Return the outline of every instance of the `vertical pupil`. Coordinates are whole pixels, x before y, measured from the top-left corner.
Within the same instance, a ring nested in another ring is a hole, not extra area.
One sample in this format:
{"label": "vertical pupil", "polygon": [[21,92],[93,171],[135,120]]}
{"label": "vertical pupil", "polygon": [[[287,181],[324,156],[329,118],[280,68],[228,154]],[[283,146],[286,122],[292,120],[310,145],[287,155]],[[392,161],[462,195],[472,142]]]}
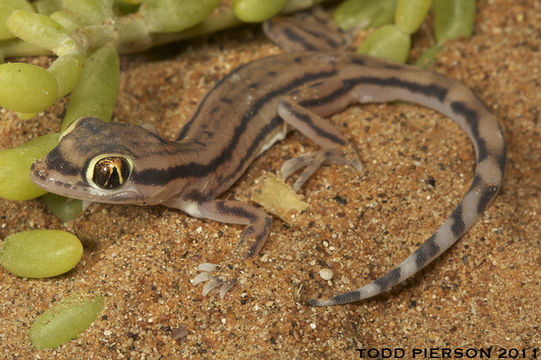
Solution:
{"label": "vertical pupil", "polygon": [[92,179],[95,184],[105,189],[114,189],[124,184],[124,183],[129,175],[130,170],[128,161],[124,158],[120,157],[108,157],[100,160],[95,165]]}

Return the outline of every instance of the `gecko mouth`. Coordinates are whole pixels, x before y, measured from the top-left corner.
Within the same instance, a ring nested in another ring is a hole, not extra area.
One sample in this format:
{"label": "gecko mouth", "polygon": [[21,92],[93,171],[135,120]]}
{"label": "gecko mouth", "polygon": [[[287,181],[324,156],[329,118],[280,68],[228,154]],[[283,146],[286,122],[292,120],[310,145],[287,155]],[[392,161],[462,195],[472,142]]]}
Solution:
{"label": "gecko mouth", "polygon": [[68,183],[60,181],[56,179],[52,176],[50,171],[47,165],[47,159],[39,159],[32,164],[30,172],[30,177],[33,182],[38,186],[43,189],[57,194],[69,196],[66,190],[68,189],[78,187],[73,184]]}

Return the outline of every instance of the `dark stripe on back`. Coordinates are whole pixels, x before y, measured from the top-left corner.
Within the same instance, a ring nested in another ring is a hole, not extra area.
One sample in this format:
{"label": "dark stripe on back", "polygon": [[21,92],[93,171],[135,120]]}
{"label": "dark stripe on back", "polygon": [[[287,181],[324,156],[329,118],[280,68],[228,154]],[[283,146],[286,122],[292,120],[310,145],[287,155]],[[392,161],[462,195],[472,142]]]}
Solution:
{"label": "dark stripe on back", "polygon": [[305,50],[310,51],[317,51],[318,49],[310,43],[305,40],[300,34],[298,34],[290,28],[288,27],[287,27],[283,29],[283,32],[287,38],[291,40],[296,43],[300,44]]}
{"label": "dark stripe on back", "polygon": [[226,182],[239,175],[240,170],[244,167],[246,163],[254,154],[257,148],[260,144],[274,129],[282,124],[283,120],[279,116],[275,116],[268,124],[264,126],[254,139],[245,154],[243,158],[239,160],[237,167],[227,176],[222,178],[222,182]]}
{"label": "dark stripe on back", "polygon": [[320,106],[333,102],[349,92],[354,88],[359,85],[367,84],[371,85],[375,85],[383,87],[396,87],[405,89],[414,93],[419,93],[427,97],[435,97],[441,102],[443,102],[448,92],[448,90],[444,87],[434,84],[425,85],[410,81],[399,79],[393,76],[393,77],[384,78],[368,76],[359,77],[342,80],[342,87],[324,97],[316,99],[309,99],[301,102],[300,105],[308,108]]}
{"label": "dark stripe on back", "polygon": [[[248,124],[253,117],[258,115],[264,105],[270,101],[291,91],[309,82],[316,80],[334,76],[337,74],[337,69],[333,70],[303,74],[301,77],[295,78],[285,85],[262,96],[254,103],[250,109],[243,114],[240,123],[234,130],[233,135],[226,148],[221,151],[219,155],[212,160],[207,164],[202,164],[193,162],[164,169],[149,169],[142,171],[134,171],[133,176],[134,180],[141,184],[150,185],[162,185],[177,178],[182,178],[193,177],[198,178],[206,176],[215,171],[218,166],[232,158],[234,151],[238,145],[240,138],[245,131]],[[193,123],[193,121],[199,112],[199,110],[184,128],[180,136],[185,136],[187,130]],[[200,110],[202,106],[203,102],[199,108]],[[254,141],[253,143],[259,144]]]}
{"label": "dark stripe on back", "polygon": [[[331,37],[326,36],[328,32],[327,30],[329,29],[322,29],[326,31],[323,32],[319,32],[307,29],[308,28],[304,27],[303,26],[302,31],[308,34],[309,34],[320,41],[322,40],[333,49],[338,49],[341,47],[343,47],[346,42],[342,37],[342,41],[338,43]],[[322,49],[317,49],[320,50]]]}
{"label": "dark stripe on back", "polygon": [[394,87],[403,88],[414,93],[419,93],[427,97],[434,97],[443,103],[448,92],[447,88],[434,84],[430,84],[426,85],[410,81],[400,79],[393,76],[388,78],[370,77],[362,77],[351,79],[352,85],[345,84],[350,87],[354,87],[360,83],[365,83],[385,87]]}
{"label": "dark stripe on back", "polygon": [[[204,105],[206,101],[216,88],[217,88],[227,79],[251,63],[247,63],[238,67],[232,71],[223,78],[217,82],[211,90],[205,95],[203,99],[198,106],[196,111],[191,118],[182,128],[179,134],[176,139],[176,142],[184,138],[197,118]],[[232,102],[230,99],[226,98],[219,99],[223,102],[228,103],[228,101]]]}

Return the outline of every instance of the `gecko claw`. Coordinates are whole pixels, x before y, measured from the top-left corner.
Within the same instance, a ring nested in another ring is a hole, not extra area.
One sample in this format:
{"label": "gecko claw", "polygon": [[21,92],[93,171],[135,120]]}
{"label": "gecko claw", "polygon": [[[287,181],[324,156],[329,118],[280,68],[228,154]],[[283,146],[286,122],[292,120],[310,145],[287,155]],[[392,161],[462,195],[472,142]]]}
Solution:
{"label": "gecko claw", "polygon": [[224,280],[209,273],[219,270],[220,268],[219,264],[205,263],[201,263],[197,269],[202,273],[197,274],[191,281],[194,286],[200,283],[207,282],[203,287],[202,293],[205,297],[209,292],[218,287],[221,286],[219,293],[222,300],[225,295],[234,285],[236,281],[234,280]]}

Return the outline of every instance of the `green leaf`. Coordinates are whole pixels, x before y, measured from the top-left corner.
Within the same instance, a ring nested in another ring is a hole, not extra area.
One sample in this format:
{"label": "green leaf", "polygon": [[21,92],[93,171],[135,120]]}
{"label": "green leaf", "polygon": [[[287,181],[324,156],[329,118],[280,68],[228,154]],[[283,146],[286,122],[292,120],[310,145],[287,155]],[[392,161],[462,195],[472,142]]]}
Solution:
{"label": "green leaf", "polygon": [[10,32],[6,24],[6,21],[11,14],[16,10],[25,10],[29,12],[33,12],[34,10],[32,6],[28,1],[24,0],[0,0],[0,40],[4,40],[13,38],[16,36],[11,32]]}
{"label": "green leaf", "polygon": [[67,54],[59,57],[52,63],[48,70],[56,79],[58,86],[58,97],[62,97],[72,91],[79,81],[83,72],[84,62],[83,56],[79,54]]}
{"label": "green leaf", "polygon": [[6,23],[9,30],[18,37],[27,42],[50,50],[60,56],[66,54],[75,53],[79,52],[77,45],[64,28],[59,23],[47,16],[43,15],[21,10],[17,10],[11,14]]}
{"label": "green leaf", "polygon": [[56,101],[58,94],[58,84],[54,77],[46,70],[38,66],[25,63],[6,63],[0,65],[0,105],[9,109],[20,112],[31,113],[45,110],[49,107]]}
{"label": "green leaf", "polygon": [[400,63],[404,63],[406,61],[409,51],[411,43],[410,36],[402,32],[394,25],[387,25],[373,32],[361,45],[358,49],[357,53],[365,54]]}
{"label": "green leaf", "polygon": [[433,8],[434,14],[434,29],[437,42],[440,43],[460,37],[464,37],[469,38],[473,32],[476,7],[476,1],[472,0],[434,0]]}
{"label": "green leaf", "polygon": [[87,116],[91,116],[99,118],[105,121],[110,121],[113,112],[119,85],[119,59],[116,50],[113,46],[106,46],[97,50],[86,57],[83,72],[78,84],[72,92],[64,120],[62,124],[62,132],[75,120]]}
{"label": "green leaf", "polygon": [[428,68],[434,63],[437,53],[443,50],[444,47],[441,45],[435,45],[425,50],[417,60],[416,59],[415,65],[421,68]]}
{"label": "green leaf", "polygon": [[49,16],[51,14],[62,9],[62,0],[38,0],[33,2],[33,5],[37,12],[41,14]]}
{"label": "green leaf", "polygon": [[233,0],[233,9],[236,16],[241,20],[245,22],[261,22],[277,14],[284,7],[288,0],[274,0],[270,1],[252,0]]}
{"label": "green leaf", "polygon": [[63,0],[64,7],[69,10],[82,22],[86,25],[98,24],[104,21],[112,15],[112,1],[104,0]]}
{"label": "green leaf", "polygon": [[79,334],[89,327],[103,309],[104,305],[104,299],[101,295],[93,298],[85,298],[73,296],[66,298],[44,312],[35,320],[30,329],[30,338],[34,346],[39,349],[48,348],[53,349],[66,342],[77,337]]}
{"label": "green leaf", "polygon": [[66,29],[67,33],[71,33],[78,29],[82,26],[77,20],[73,13],[64,10],[60,10],[55,12],[50,15],[49,14],[50,18],[57,22]]}
{"label": "green leaf", "polygon": [[202,21],[220,4],[221,0],[146,0],[142,5],[139,12],[147,24],[150,32],[174,32],[183,30],[195,25]]}
{"label": "green leaf", "polygon": [[31,167],[35,160],[45,157],[58,143],[60,134],[54,133],[39,137],[14,148],[2,150],[0,152],[0,197],[9,200],[26,200],[35,198],[47,192],[40,188],[31,181],[29,176]]}
{"label": "green leaf", "polygon": [[66,222],[75,219],[82,210],[82,201],[69,198],[55,194],[47,193],[41,197],[41,198],[54,215],[59,218],[62,222]]}
{"label": "green leaf", "polygon": [[412,34],[420,27],[424,20],[432,3],[432,0],[398,0],[395,16],[395,23],[398,29],[406,34]]}
{"label": "green leaf", "polygon": [[379,27],[393,22],[394,18],[397,0],[346,0],[338,6],[333,15],[334,20],[342,30],[350,30],[356,26],[360,26],[366,24],[363,28]]}
{"label": "green leaf", "polygon": [[27,230],[9,236],[3,241],[0,253],[0,261],[2,266],[8,271],[13,274],[21,277],[34,278],[42,278],[53,277],[64,273],[74,268],[81,258],[83,252],[83,248],[81,243],[76,236],[64,231],[56,230]]}

